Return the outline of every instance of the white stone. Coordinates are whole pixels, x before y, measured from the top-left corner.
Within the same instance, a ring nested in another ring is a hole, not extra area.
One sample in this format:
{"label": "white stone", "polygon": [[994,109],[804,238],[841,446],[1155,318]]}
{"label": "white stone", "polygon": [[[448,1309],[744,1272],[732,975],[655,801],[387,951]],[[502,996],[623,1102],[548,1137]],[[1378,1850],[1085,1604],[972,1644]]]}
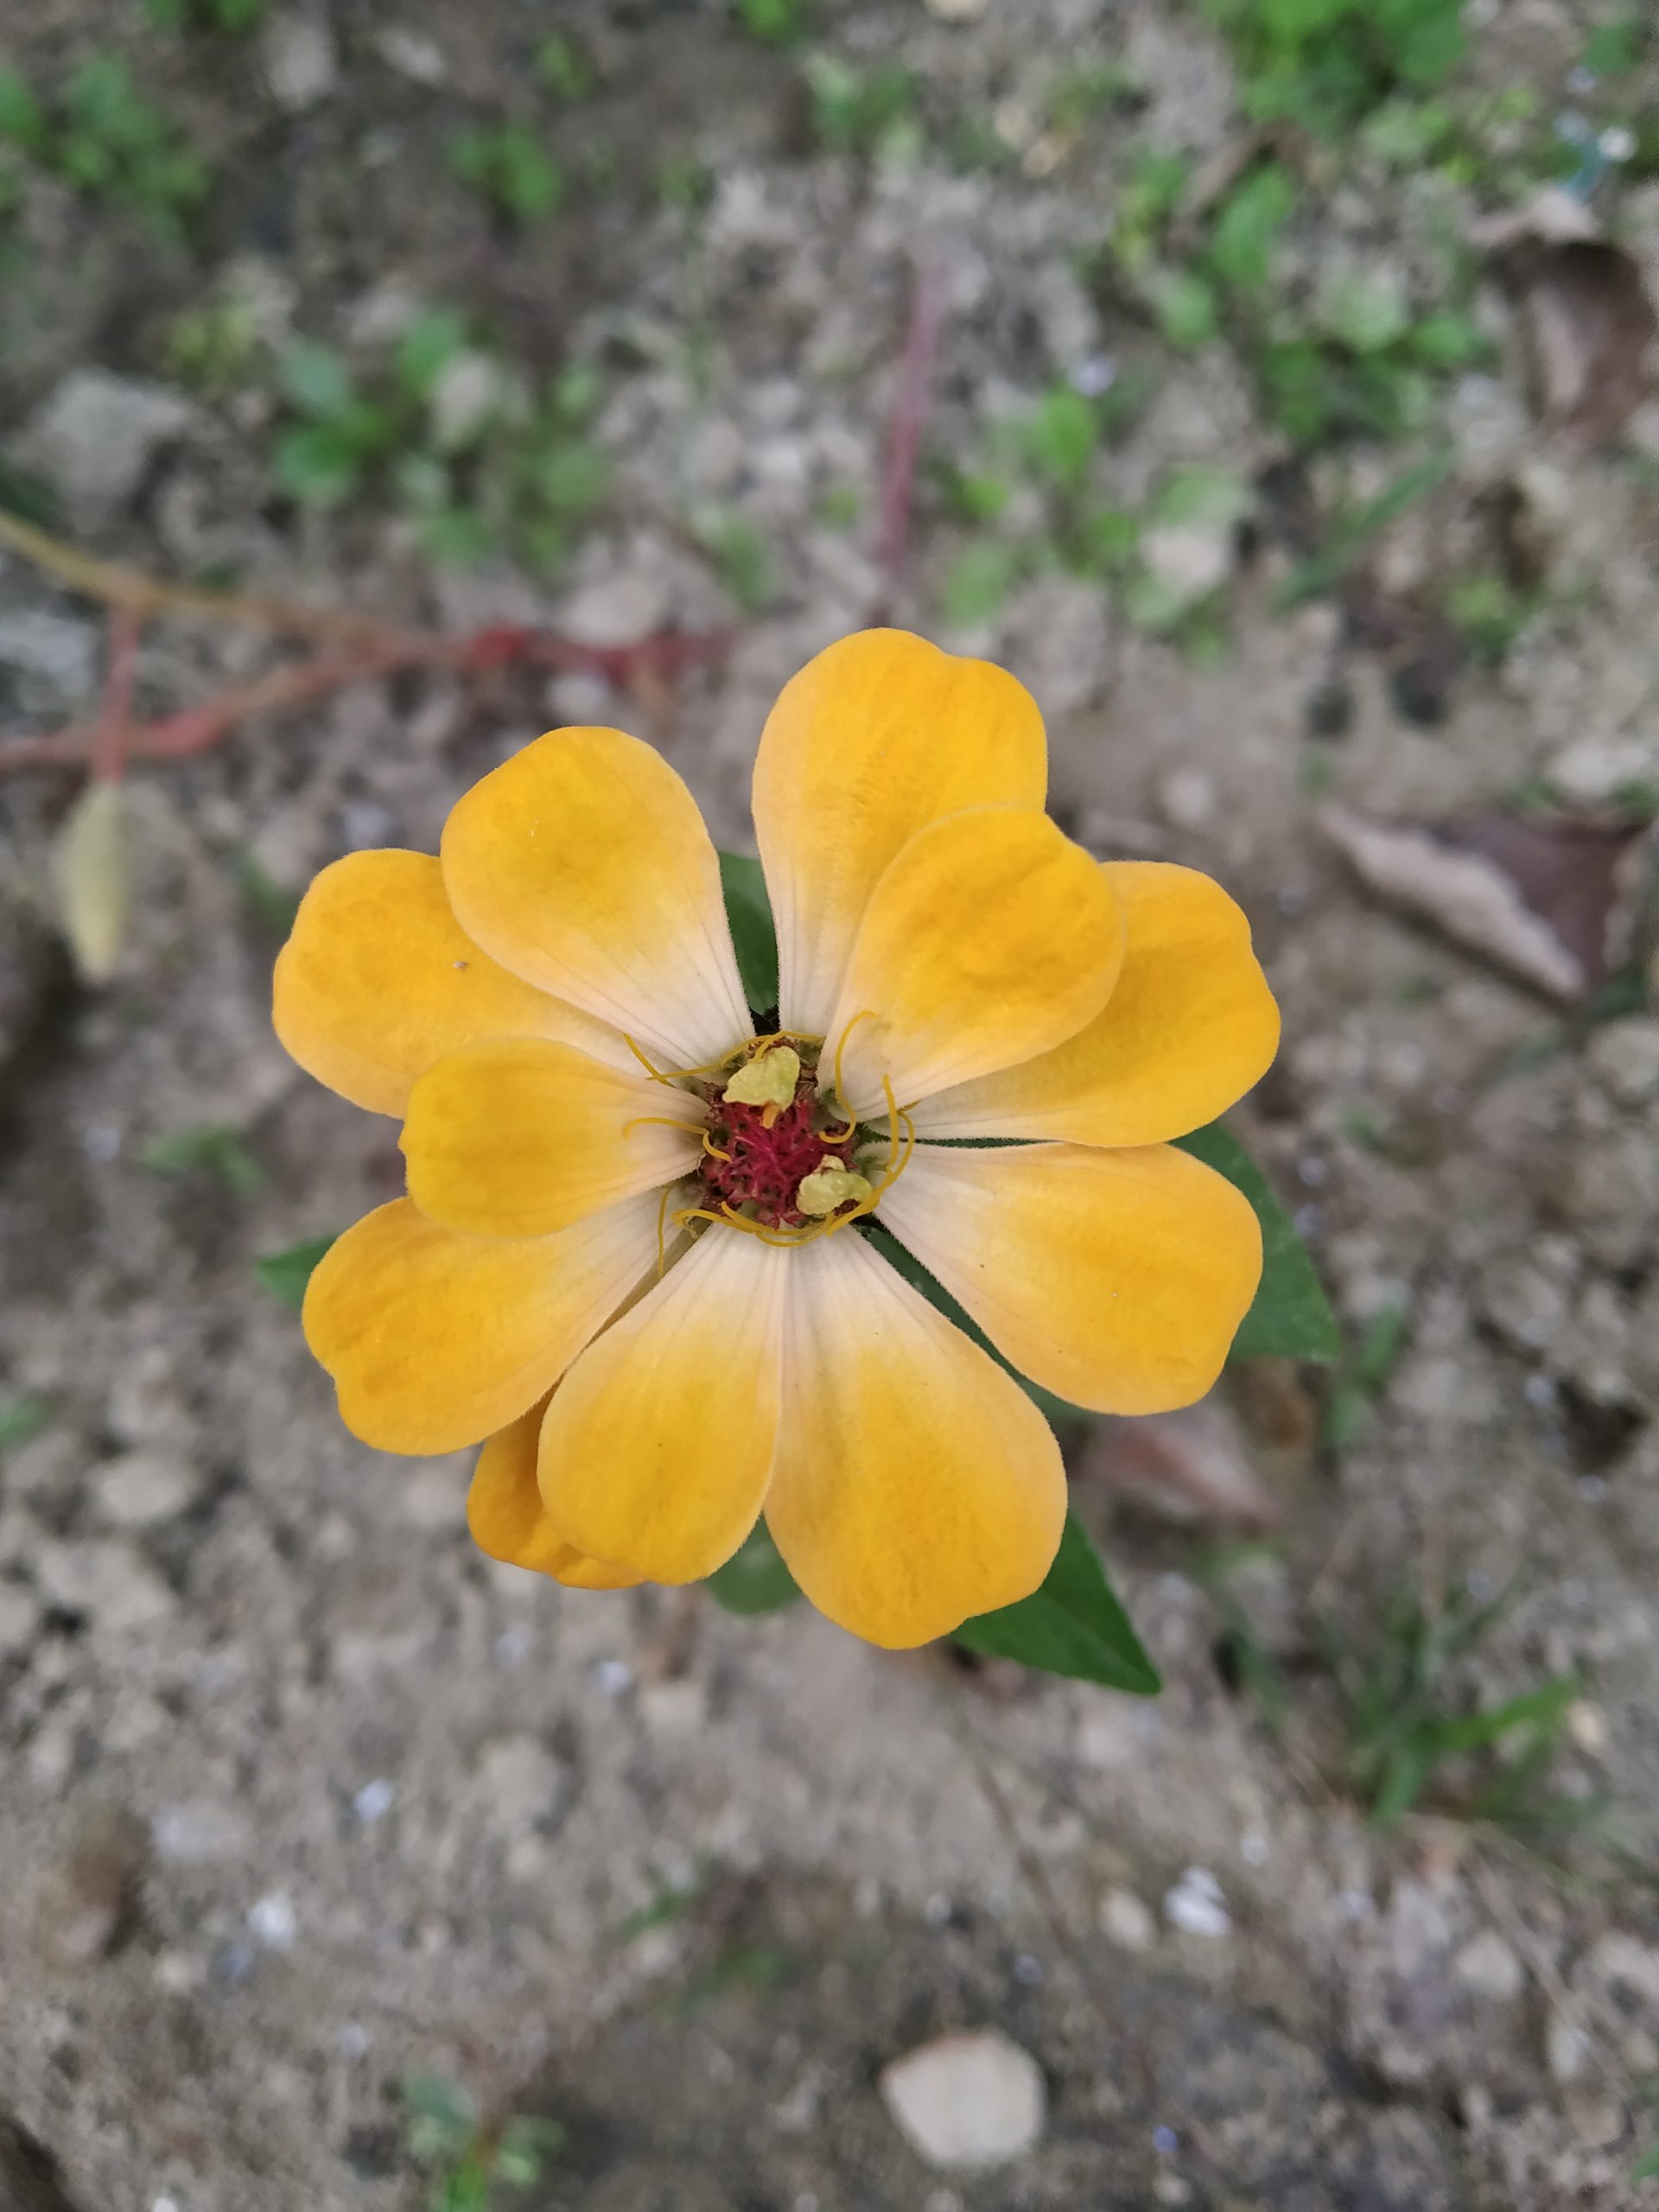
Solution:
{"label": "white stone", "polygon": [[458,353],[442,371],[429,397],[429,414],[434,436],[443,451],[454,451],[474,442],[501,410],[505,396],[504,377],[499,363],[488,353],[474,348]]}
{"label": "white stone", "polygon": [[150,1821],[152,1839],[157,1856],[165,1862],[186,1866],[231,1861],[242,1858],[252,1848],[253,1835],[247,1816],[233,1807],[209,1799],[181,1801],[160,1807]]}
{"label": "white stone", "polygon": [[1164,819],[1174,827],[1191,831],[1202,829],[1214,819],[1217,796],[1212,780],[1201,771],[1189,766],[1173,769],[1160,780],[1157,791],[1158,808]]}
{"label": "white stone", "polygon": [[944,2170],[981,2170],[1007,2163],[1033,2149],[1043,2133],[1046,2096],[1040,2070],[1028,2052],[997,2030],[947,2035],[912,2050],[888,2065],[880,2075],[880,2093],[893,2120],[908,2142],[930,2165]]}
{"label": "white stone", "polygon": [[1099,1907],[1098,1921],[1101,1930],[1122,1948],[1137,1953],[1147,1951],[1156,1938],[1156,1921],[1151,1910],[1139,1896],[1126,1888],[1114,1887],[1104,1893]]}
{"label": "white stone", "polygon": [[986,13],[989,0],[924,0],[927,11],[938,20],[952,24],[966,24],[980,21]]}
{"label": "white stone", "polygon": [[374,48],[386,65],[413,82],[435,86],[443,83],[448,75],[448,64],[441,45],[423,32],[407,24],[391,23],[373,35]]}
{"label": "white stone", "polygon": [[36,1580],[49,1601],[68,1611],[86,1613],[99,1628],[120,1634],[153,1626],[173,1611],[173,1595],[140,1554],[127,1544],[115,1541],[86,1540],[49,1542],[42,1546],[36,1564]]}
{"label": "white stone", "polygon": [[1611,1987],[1623,1989],[1643,1999],[1650,2006],[1659,2012],[1659,1950],[1623,1933],[1613,1932],[1601,1937],[1589,1951],[1583,1964],[1585,1971]]}
{"label": "white stone", "polygon": [[270,16],[263,28],[260,41],[261,67],[270,92],[278,105],[289,114],[301,114],[332,94],[339,78],[338,55],[331,31],[321,16],[290,10]]}
{"label": "white stone", "polygon": [[101,1520],[120,1528],[141,1528],[172,1519],[183,1510],[198,1492],[198,1471],[185,1459],[163,1451],[139,1448],[107,1461],[93,1472],[92,1491]]}
{"label": "white stone", "polygon": [[1142,534],[1141,554],[1147,568],[1185,604],[1198,601],[1221,586],[1231,574],[1234,560],[1233,528],[1203,523],[1160,524]]}
{"label": "white stone", "polygon": [[54,388],[28,423],[13,448],[21,462],[51,486],[79,524],[96,524],[117,513],[137,491],[156,452],[181,435],[192,419],[192,408],[180,395],[156,383],[118,377],[93,368],[73,372]]}
{"label": "white stone", "polygon": [[1459,1951],[1452,1965],[1457,1979],[1475,1994],[1496,2002],[1510,2002],[1520,1994],[1525,1984],[1525,1967],[1511,1946],[1494,1929],[1487,1929],[1474,1937]]}
{"label": "white stone", "polygon": [[1210,1939],[1220,1939],[1230,1934],[1232,1923],[1222,1891],[1213,1873],[1203,1867],[1188,1867],[1162,1901],[1165,1916],[1170,1923],[1184,1932]]}
{"label": "white stone", "polygon": [[1556,2081],[1566,2083],[1580,2078],[1590,2065],[1594,2056],[1590,2039],[1582,2029],[1559,2012],[1550,2018],[1546,2037],[1546,2056],[1549,2072]]}
{"label": "white stone", "polygon": [[250,1931],[263,1948],[283,1953],[291,1948],[298,1929],[298,1920],[291,1897],[284,1891],[272,1891],[259,1898],[251,1909],[247,1916]]}
{"label": "white stone", "polygon": [[670,611],[667,592],[658,582],[626,572],[588,584],[567,597],[556,611],[558,631],[575,643],[599,648],[620,647],[638,643],[664,627]]}

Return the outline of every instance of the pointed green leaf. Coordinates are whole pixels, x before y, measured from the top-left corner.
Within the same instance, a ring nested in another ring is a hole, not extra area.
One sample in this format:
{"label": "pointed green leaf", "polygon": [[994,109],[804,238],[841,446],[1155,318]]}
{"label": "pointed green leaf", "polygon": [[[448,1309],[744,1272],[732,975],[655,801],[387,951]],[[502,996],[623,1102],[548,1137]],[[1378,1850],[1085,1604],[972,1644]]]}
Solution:
{"label": "pointed green leaf", "polygon": [[764,874],[759,860],[746,855],[721,853],[719,856],[722,888],[741,982],[750,1007],[756,1014],[765,1014],[778,1006],[779,971],[775,930]]}
{"label": "pointed green leaf", "polygon": [[955,1641],[976,1652],[1008,1658],[1044,1672],[1088,1681],[1138,1695],[1157,1695],[1162,1682],[1109,1583],[1096,1549],[1075,1514],[1069,1512],[1058,1554],[1043,1586],[1031,1596],[1010,1606],[967,1622],[955,1632]]}
{"label": "pointed green leaf", "polygon": [[328,1232],[300,1242],[279,1252],[258,1257],[252,1263],[252,1273],[263,1287],[295,1311],[301,1309],[311,1273],[335,1240],[339,1232]]}
{"label": "pointed green leaf", "polygon": [[1217,1122],[1176,1141],[1180,1147],[1224,1175],[1249,1199],[1262,1225],[1264,1268],[1256,1296],[1236,1335],[1230,1356],[1233,1360],[1270,1355],[1318,1361],[1333,1360],[1342,1351],[1342,1335],[1300,1234],[1265,1177],[1236,1139]]}
{"label": "pointed green leaf", "polygon": [[759,1522],[736,1554],[706,1580],[709,1592],[727,1611],[742,1617],[754,1617],[780,1609],[792,1603],[802,1595],[763,1521]]}

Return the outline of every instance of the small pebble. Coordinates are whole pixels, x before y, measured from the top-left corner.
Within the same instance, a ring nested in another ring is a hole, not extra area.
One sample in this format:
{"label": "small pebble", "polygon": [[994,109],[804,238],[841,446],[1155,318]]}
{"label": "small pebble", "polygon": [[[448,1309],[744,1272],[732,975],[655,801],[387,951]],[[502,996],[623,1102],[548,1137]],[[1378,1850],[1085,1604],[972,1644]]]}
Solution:
{"label": "small pebble", "polygon": [[285,1891],[272,1891],[257,1900],[249,1911],[246,1920],[251,1932],[263,1948],[283,1953],[290,1948],[297,1934],[298,1920],[291,1898]]}
{"label": "small pebble", "polygon": [[880,2075],[880,2090],[896,2126],[918,2154],[936,2168],[984,2169],[1005,2164],[1032,2149],[1043,2133],[1046,2094],[1041,2072],[1030,2053],[997,2030],[943,2036],[891,2063]]}
{"label": "small pebble", "polygon": [[1179,2137],[1175,2131],[1166,2125],[1159,2125],[1153,2132],[1153,2145],[1160,2155],[1167,2157],[1174,2154],[1179,2148]]}
{"label": "small pebble", "polygon": [[365,1826],[378,1821],[391,1808],[396,1795],[395,1784],[382,1777],[365,1784],[353,1796],[353,1808],[358,1820]]}
{"label": "small pebble", "polygon": [[1251,1866],[1259,1867],[1266,1864],[1270,1855],[1270,1845],[1268,1837],[1257,1831],[1248,1832],[1240,1839],[1239,1848],[1241,1857]]}
{"label": "small pebble", "polygon": [[1164,1914],[1171,1924],[1186,1933],[1210,1939],[1220,1939],[1230,1935],[1232,1922],[1221,1888],[1213,1873],[1202,1867],[1188,1867],[1179,1882],[1166,1892],[1163,1901]]}
{"label": "small pebble", "polygon": [[592,1669],[592,1678],[603,1694],[612,1697],[620,1697],[632,1687],[634,1678],[632,1668],[626,1662],[616,1658],[607,1658],[596,1662]]}
{"label": "small pebble", "polygon": [[1141,1897],[1126,1888],[1109,1889],[1102,1898],[1098,1916],[1101,1930],[1124,1949],[1137,1953],[1146,1951],[1156,1939],[1156,1922],[1151,1910]]}
{"label": "small pebble", "polygon": [[1452,1968],[1459,1980],[1476,1994],[1494,2002],[1508,2002],[1519,1996],[1525,1985],[1525,1968],[1513,1948],[1496,1929],[1487,1929],[1474,1937],[1458,1952]]}

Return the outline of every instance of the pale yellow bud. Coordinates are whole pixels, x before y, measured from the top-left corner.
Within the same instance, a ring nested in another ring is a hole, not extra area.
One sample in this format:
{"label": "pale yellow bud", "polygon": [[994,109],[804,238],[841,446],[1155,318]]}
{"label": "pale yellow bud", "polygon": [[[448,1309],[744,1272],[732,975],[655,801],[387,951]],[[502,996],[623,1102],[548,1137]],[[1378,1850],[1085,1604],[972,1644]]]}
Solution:
{"label": "pale yellow bud", "polygon": [[86,981],[99,985],[110,980],[124,944],[130,907],[130,864],[124,794],[117,782],[94,781],[86,786],[71,810],[60,834],[54,856],[59,910],[78,969]]}

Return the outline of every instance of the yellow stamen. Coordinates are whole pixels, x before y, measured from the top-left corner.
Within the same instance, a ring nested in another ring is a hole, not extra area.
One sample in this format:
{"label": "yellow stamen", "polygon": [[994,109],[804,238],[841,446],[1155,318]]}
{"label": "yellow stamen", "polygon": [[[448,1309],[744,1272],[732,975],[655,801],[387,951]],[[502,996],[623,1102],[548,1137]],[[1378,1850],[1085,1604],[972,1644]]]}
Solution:
{"label": "yellow stamen", "polygon": [[702,1135],[702,1149],[706,1154],[730,1165],[734,1156],[715,1145],[709,1132],[706,1128]]}
{"label": "yellow stamen", "polygon": [[639,1116],[632,1118],[624,1124],[621,1134],[626,1141],[634,1127],[644,1125],[666,1126],[683,1130],[688,1134],[698,1134],[699,1124],[683,1122],[677,1117],[652,1116]]}
{"label": "yellow stamen", "polygon": [[854,1028],[862,1020],[874,1018],[874,1009],[866,1009],[853,1017],[845,1027],[837,1045],[835,1055],[832,1094],[839,1109],[852,1122],[854,1118],[845,1101],[842,1080],[842,1060],[847,1042]]}

